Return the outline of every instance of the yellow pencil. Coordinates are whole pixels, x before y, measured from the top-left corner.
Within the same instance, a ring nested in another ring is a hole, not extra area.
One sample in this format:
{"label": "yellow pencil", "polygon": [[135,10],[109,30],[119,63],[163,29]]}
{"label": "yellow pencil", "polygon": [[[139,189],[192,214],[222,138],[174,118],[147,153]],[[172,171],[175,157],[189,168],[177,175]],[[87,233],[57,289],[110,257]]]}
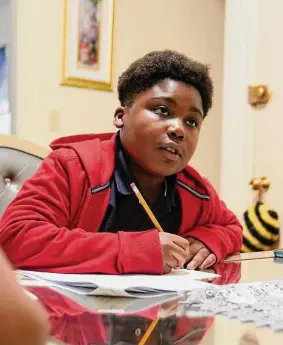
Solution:
{"label": "yellow pencil", "polygon": [[134,183],[131,183],[130,185],[138,199],[140,203],[141,204],[151,220],[155,227],[159,232],[163,232],[163,230],[161,226],[156,218],[150,209],[147,203],[140,192],[137,187]]}
{"label": "yellow pencil", "polygon": [[150,336],[155,327],[159,320],[158,318],[154,320],[153,320],[146,331],[142,338],[138,344],[139,345],[145,345],[146,342]]}
{"label": "yellow pencil", "polygon": [[[155,227],[159,232],[163,232],[163,230],[161,226],[156,218],[150,209],[150,208],[140,192],[137,187],[133,182],[131,185],[130,185],[139,201],[148,215]],[[158,318],[154,320],[153,320],[146,331],[142,338],[138,344],[139,345],[145,345],[145,344],[153,331],[159,319]]]}

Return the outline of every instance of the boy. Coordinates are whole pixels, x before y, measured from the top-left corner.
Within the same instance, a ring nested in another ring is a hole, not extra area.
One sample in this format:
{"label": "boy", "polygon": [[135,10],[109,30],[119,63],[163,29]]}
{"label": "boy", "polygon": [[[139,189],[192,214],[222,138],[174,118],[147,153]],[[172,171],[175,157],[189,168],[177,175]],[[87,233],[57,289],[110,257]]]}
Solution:
{"label": "boy", "polygon": [[[131,64],[119,79],[118,92],[121,106],[115,110],[114,124],[119,130],[117,134],[82,135],[61,138],[50,144],[53,150],[33,177],[27,181],[3,216],[0,227],[0,241],[15,266],[26,269],[68,273],[106,273],[111,274],[134,273],[160,274],[168,272],[173,268],[185,266],[190,269],[204,269],[222,260],[228,255],[239,251],[242,243],[242,228],[233,213],[220,200],[212,186],[187,164],[195,151],[202,123],[212,105],[212,84],[207,67],[176,52],[166,51],[152,52]],[[136,183],[164,230],[161,234],[154,228],[130,187],[131,182]]]}
{"label": "boy", "polygon": [[24,293],[16,281],[11,269],[0,249],[0,274],[1,278],[0,283],[0,344],[11,345],[23,344],[22,345],[46,344],[48,327],[47,316],[39,303],[32,300]]}

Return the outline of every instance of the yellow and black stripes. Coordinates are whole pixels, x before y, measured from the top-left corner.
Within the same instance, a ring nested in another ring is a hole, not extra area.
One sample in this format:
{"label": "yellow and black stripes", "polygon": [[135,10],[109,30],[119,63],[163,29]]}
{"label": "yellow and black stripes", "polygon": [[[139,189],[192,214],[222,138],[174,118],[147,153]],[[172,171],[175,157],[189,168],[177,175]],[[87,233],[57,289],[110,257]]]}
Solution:
{"label": "yellow and black stripes", "polygon": [[244,213],[243,238],[243,244],[240,252],[249,252],[271,250],[275,248],[279,240],[279,223],[278,214],[274,211],[267,209],[265,204],[259,202],[251,207]]}

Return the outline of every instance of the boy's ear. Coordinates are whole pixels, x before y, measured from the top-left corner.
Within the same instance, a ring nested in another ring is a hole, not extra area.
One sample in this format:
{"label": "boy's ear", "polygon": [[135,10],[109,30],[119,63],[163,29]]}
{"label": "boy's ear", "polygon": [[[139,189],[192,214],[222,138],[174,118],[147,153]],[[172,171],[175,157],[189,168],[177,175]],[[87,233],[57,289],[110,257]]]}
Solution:
{"label": "boy's ear", "polygon": [[123,118],[125,114],[125,107],[120,106],[120,107],[117,108],[114,114],[114,116],[113,123],[115,127],[119,129],[123,128],[124,122]]}

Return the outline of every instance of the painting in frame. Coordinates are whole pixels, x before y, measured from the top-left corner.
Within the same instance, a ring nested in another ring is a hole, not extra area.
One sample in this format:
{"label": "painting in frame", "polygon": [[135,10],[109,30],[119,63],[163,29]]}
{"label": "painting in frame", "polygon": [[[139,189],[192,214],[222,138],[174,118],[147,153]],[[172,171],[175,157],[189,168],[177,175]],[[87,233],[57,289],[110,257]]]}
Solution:
{"label": "painting in frame", "polygon": [[61,85],[76,87],[89,88],[108,91],[112,91],[112,66],[113,44],[114,5],[114,0],[64,0],[64,7],[65,16],[64,25],[63,65],[63,75]]}

